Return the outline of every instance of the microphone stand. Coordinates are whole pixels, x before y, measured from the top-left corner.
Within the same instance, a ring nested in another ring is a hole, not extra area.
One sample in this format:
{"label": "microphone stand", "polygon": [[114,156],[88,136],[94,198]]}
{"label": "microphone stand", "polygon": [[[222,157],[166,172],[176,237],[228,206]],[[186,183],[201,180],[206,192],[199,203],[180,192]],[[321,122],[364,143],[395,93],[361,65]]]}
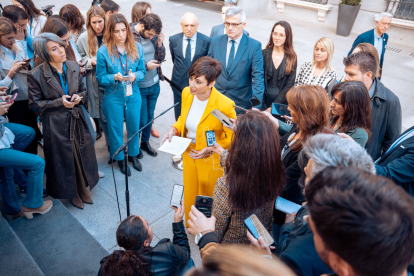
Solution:
{"label": "microphone stand", "polygon": [[145,125],[145,126],[140,129],[123,144],[115,153],[112,158],[112,160],[113,160],[115,156],[119,154],[123,149],[124,151],[124,162],[125,168],[124,166],[125,172],[125,184],[126,188],[125,193],[126,201],[127,217],[130,216],[130,200],[129,196],[128,177],[128,158],[127,147],[128,145],[134,137],[140,133],[148,126],[152,124],[155,120],[156,119],[160,117],[180,103],[178,102],[163,112]]}

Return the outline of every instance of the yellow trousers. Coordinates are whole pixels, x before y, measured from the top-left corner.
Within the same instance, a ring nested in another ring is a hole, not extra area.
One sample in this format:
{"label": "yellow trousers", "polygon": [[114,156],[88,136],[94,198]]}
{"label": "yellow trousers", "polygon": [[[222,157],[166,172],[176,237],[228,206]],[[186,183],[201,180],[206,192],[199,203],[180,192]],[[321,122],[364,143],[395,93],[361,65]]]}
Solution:
{"label": "yellow trousers", "polygon": [[196,147],[192,142],[183,155],[184,199],[185,211],[185,222],[186,226],[189,226],[187,222],[191,208],[191,206],[195,204],[195,199],[197,195],[203,195],[212,197],[217,179],[223,175],[224,171],[220,164],[220,157],[218,154],[214,154],[201,159],[193,159],[187,154]]}

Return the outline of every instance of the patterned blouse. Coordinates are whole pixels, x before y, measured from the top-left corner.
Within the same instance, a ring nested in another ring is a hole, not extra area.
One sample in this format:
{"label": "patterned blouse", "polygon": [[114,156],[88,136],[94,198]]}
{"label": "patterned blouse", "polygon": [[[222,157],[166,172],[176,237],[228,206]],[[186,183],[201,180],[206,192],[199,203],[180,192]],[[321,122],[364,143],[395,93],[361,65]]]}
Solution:
{"label": "patterned blouse", "polygon": [[[257,209],[252,212],[245,212],[231,206],[228,201],[229,193],[228,187],[225,180],[226,174],[223,177],[219,178],[216,184],[213,196],[213,214],[216,218],[216,228],[215,232],[218,238],[218,241],[222,244],[231,244],[235,243],[242,244],[250,244],[246,234],[247,233],[247,229],[244,224],[244,220],[248,218],[250,215],[255,214],[270,233],[272,228],[272,218],[274,202],[268,204],[259,209]],[[220,157],[220,165],[224,167],[226,160],[228,151],[226,149]]]}
{"label": "patterned blouse", "polygon": [[312,74],[312,64],[311,62],[307,62],[302,65],[302,66],[297,77],[295,82],[295,86],[299,86],[308,84],[319,85],[323,87],[324,88],[326,88],[329,83],[332,79],[336,80],[337,79],[337,75],[335,71],[334,70],[330,70],[320,77],[316,83],[314,83],[318,77]]}

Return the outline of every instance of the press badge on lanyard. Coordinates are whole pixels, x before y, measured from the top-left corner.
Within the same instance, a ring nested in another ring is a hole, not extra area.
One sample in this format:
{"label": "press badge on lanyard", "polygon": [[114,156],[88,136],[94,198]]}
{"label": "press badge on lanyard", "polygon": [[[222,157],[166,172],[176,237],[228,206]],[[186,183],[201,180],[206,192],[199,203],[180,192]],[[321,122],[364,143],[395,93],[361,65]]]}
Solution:
{"label": "press badge on lanyard", "polygon": [[[128,79],[127,81],[123,81],[125,88],[125,94],[127,97],[133,95],[132,82],[131,83]],[[119,54],[119,52],[116,46],[115,45],[117,52],[118,56],[121,63],[121,65],[125,75],[126,77],[128,74],[128,57],[126,57],[126,65],[124,66],[121,58]]]}

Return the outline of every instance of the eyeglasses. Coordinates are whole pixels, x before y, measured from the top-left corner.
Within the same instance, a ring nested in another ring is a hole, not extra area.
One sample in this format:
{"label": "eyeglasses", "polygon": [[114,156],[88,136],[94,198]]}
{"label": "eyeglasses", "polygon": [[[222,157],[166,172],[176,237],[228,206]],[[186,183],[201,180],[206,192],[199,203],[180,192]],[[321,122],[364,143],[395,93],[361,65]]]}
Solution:
{"label": "eyeglasses", "polygon": [[68,39],[64,40],[62,39],[65,44],[68,44],[69,42],[72,38],[71,35]]}
{"label": "eyeglasses", "polygon": [[226,22],[223,24],[227,27],[231,27],[230,26],[235,28],[241,25],[242,24],[244,23],[232,23]]}
{"label": "eyeglasses", "polygon": [[285,35],[276,33],[277,32],[272,32],[272,34],[274,37],[278,37],[283,38],[285,37]]}

